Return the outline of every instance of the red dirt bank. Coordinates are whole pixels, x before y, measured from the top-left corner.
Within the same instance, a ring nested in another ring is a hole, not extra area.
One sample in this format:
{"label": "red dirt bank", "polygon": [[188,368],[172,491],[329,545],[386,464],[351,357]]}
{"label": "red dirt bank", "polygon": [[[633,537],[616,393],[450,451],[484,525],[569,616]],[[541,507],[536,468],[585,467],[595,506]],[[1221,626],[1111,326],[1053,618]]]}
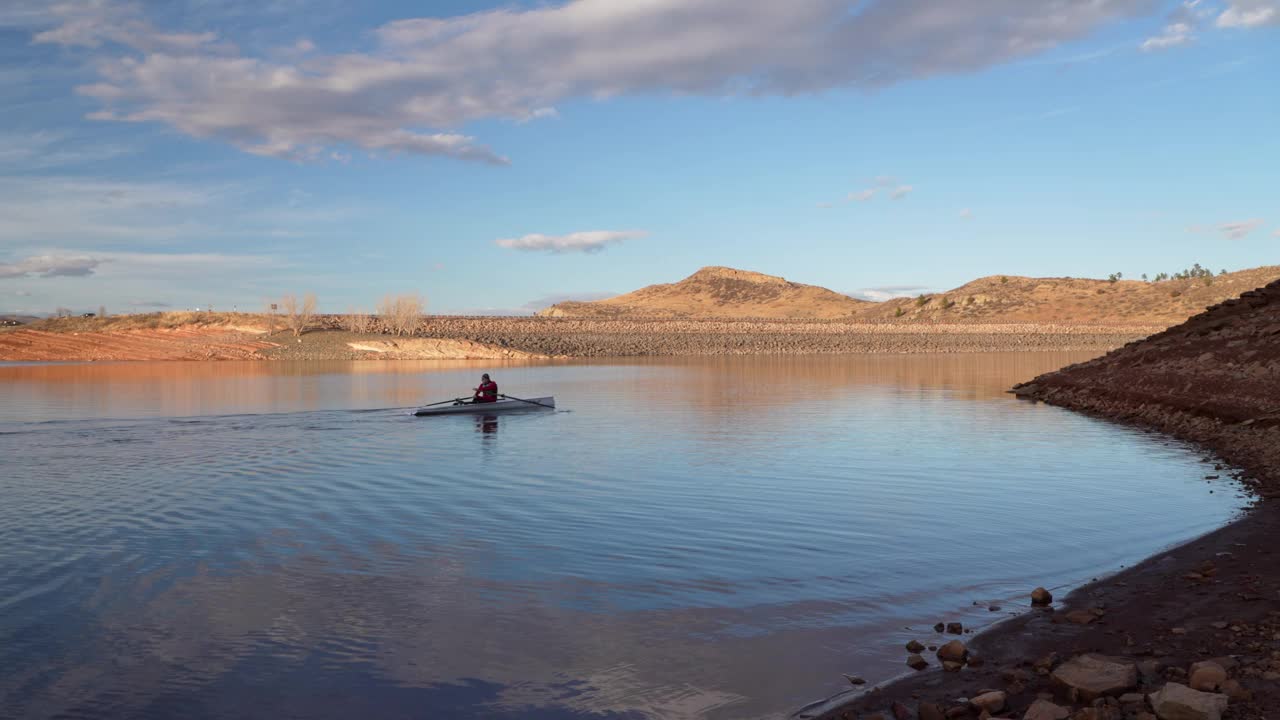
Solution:
{"label": "red dirt bank", "polygon": [[[969,648],[982,660],[956,672],[926,671],[843,703],[831,702],[798,713],[805,718],[884,718],[932,720],[987,717],[1092,720],[1215,720],[1214,703],[1226,703],[1225,719],[1275,717],[1280,709],[1280,550],[1280,503],[1264,501],[1237,523],[1070,594],[1061,608],[1029,612],[976,638]],[[1203,447],[1239,469],[1260,497],[1280,497],[1280,281],[1210,308],[1185,323],[1091,361],[1042,376],[1013,390],[1020,396],[1165,433]],[[1068,663],[1086,652],[1107,655],[1118,669],[1133,670],[1133,681],[1096,699],[1053,677]],[[1194,684],[1206,690],[1191,697],[1205,706],[1193,711],[1153,694],[1166,686],[1175,694]],[[970,702],[988,690],[1004,694],[987,696],[985,710]],[[950,637],[929,635],[920,641],[940,645]],[[1193,663],[1215,659],[1215,668],[1192,668]]]}

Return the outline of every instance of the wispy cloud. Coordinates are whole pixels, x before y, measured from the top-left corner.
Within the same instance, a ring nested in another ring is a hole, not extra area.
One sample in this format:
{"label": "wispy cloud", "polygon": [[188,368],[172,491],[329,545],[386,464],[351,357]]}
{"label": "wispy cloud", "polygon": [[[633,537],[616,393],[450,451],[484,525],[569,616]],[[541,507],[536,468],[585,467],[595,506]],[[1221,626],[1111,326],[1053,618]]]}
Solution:
{"label": "wispy cloud", "polygon": [[880,302],[897,298],[914,296],[929,289],[925,286],[905,285],[894,285],[859,289],[845,294],[856,298],[876,302]]}
{"label": "wispy cloud", "polygon": [[847,195],[846,200],[850,202],[865,202],[874,198],[877,192],[877,189],[867,189],[862,191],[852,192]]}
{"label": "wispy cloud", "polygon": [[1188,44],[1193,41],[1193,26],[1189,23],[1181,22],[1167,24],[1158,35],[1148,38],[1140,45],[1140,49],[1147,52],[1171,48]]}
{"label": "wispy cloud", "polygon": [[900,185],[893,189],[890,194],[891,200],[899,200],[905,197],[913,191],[914,187],[910,185]]}
{"label": "wispy cloud", "polygon": [[376,153],[405,152],[504,164],[507,159],[452,128],[489,117],[521,122],[548,116],[560,100],[660,92],[721,95],[745,92],[788,95],[844,87],[876,88],[916,78],[975,71],[1035,54],[1087,36],[1109,24],[1148,12],[1150,0],[1098,0],[1054,4],[1053,11],[1023,0],[967,0],[941,3],[876,0],[851,9],[850,0],[803,0],[793,3],[663,0],[640,3],[582,0],[527,8],[511,7],[446,18],[421,17],[390,22],[373,31],[374,46],[366,52],[331,54],[315,51],[250,55],[209,32],[174,32],[160,28],[135,5],[107,0],[85,0],[52,6],[59,23],[34,36],[37,42],[89,48],[98,55],[99,80],[79,89],[102,104],[97,119],[164,123],[194,137],[218,139],[258,154],[299,159],[319,158],[334,150],[352,146]]}
{"label": "wispy cloud", "polygon": [[1218,226],[1218,230],[1228,239],[1241,239],[1249,235],[1256,229],[1264,223],[1261,219],[1249,219],[1249,220],[1230,222],[1224,223]]}
{"label": "wispy cloud", "polygon": [[542,251],[556,253],[583,252],[588,253],[599,252],[609,245],[647,236],[648,232],[635,230],[626,231],[592,231],[576,232],[564,235],[529,234],[519,238],[499,239],[495,241],[498,246],[509,249],[524,251]]}
{"label": "wispy cloud", "polygon": [[1221,28],[1254,28],[1269,25],[1280,24],[1280,3],[1276,0],[1230,0],[1227,7],[1217,18],[1215,24]]}
{"label": "wispy cloud", "polygon": [[12,263],[0,263],[0,279],[28,278],[81,277],[92,275],[97,267],[103,263],[102,259],[87,256],[50,254],[29,257]]}
{"label": "wispy cloud", "polygon": [[973,211],[969,208],[962,208],[959,213],[959,217],[963,220],[968,220],[973,218]]}
{"label": "wispy cloud", "polygon": [[561,293],[544,296],[530,301],[522,306],[522,310],[535,311],[543,309],[559,303],[571,301],[590,302],[614,297],[619,293],[609,292],[583,292],[579,293]]}

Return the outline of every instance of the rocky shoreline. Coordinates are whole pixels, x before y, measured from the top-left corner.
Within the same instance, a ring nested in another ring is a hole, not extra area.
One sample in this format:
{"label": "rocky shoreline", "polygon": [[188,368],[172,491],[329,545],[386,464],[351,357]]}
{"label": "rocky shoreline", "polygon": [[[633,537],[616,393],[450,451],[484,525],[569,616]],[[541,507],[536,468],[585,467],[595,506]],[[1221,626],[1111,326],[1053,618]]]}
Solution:
{"label": "rocky shoreline", "polygon": [[941,353],[1084,350],[1100,353],[1161,330],[1157,327],[1089,325],[880,323],[855,323],[842,321],[611,319],[434,316],[425,318],[412,336],[346,332],[336,316],[324,316],[299,337],[278,329],[272,333],[259,316],[226,316],[223,323],[210,322],[173,327],[116,329],[108,323],[83,327],[53,322],[37,327],[0,330],[0,361],[221,360],[491,359],[508,359],[797,354]]}
{"label": "rocky shoreline", "polygon": [[1280,285],[1280,281],[1220,304],[1178,326],[1095,359],[1044,375],[1013,390],[1024,399],[1049,403],[1170,435],[1209,450],[1217,463],[1206,479],[1213,482],[1231,471],[1260,498],[1255,508],[1231,525],[1075,591],[1057,606],[1025,599],[1032,610],[999,625],[965,645],[958,639],[946,644],[945,631],[903,651],[938,649],[906,660],[923,671],[878,688],[812,706],[796,714],[800,719],[923,720],[1000,717],[1033,720],[1202,720],[1273,717],[1280,707],[1280,553],[1273,548],[1280,529],[1280,511],[1264,498],[1280,496]]}

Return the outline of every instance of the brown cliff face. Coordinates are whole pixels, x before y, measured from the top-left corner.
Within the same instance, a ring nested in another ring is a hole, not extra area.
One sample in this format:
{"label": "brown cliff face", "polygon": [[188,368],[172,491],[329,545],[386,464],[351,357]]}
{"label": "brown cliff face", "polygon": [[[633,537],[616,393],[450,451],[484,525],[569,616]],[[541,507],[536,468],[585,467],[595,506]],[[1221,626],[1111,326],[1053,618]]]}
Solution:
{"label": "brown cliff face", "polygon": [[1223,459],[1248,471],[1264,496],[1280,496],[1280,280],[1209,308],[1183,323],[1143,340],[1131,343],[1100,358],[1044,375],[1015,388],[1015,394],[1121,421],[1153,428],[1212,449]]}

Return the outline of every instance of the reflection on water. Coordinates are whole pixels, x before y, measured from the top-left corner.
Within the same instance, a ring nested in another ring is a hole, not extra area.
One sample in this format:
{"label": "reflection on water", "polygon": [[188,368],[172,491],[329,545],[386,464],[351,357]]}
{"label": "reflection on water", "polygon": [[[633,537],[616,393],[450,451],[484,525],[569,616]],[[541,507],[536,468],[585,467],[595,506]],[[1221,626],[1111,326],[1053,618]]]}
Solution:
{"label": "reflection on water", "polygon": [[1076,581],[1222,523],[1237,505],[1230,493],[1208,494],[1198,462],[1181,448],[1050,407],[1014,401],[1004,391],[1011,384],[1083,356],[1068,353],[949,356],[720,358],[485,366],[509,392],[555,396],[563,411],[421,418],[396,409],[465,393],[481,366],[474,363],[191,363],[0,367],[0,544],[0,716],[259,717],[625,718],[771,718],[846,687],[842,671],[880,680],[900,671],[906,625],[929,626],[941,618],[990,623],[985,601],[1024,596],[1028,586]]}

